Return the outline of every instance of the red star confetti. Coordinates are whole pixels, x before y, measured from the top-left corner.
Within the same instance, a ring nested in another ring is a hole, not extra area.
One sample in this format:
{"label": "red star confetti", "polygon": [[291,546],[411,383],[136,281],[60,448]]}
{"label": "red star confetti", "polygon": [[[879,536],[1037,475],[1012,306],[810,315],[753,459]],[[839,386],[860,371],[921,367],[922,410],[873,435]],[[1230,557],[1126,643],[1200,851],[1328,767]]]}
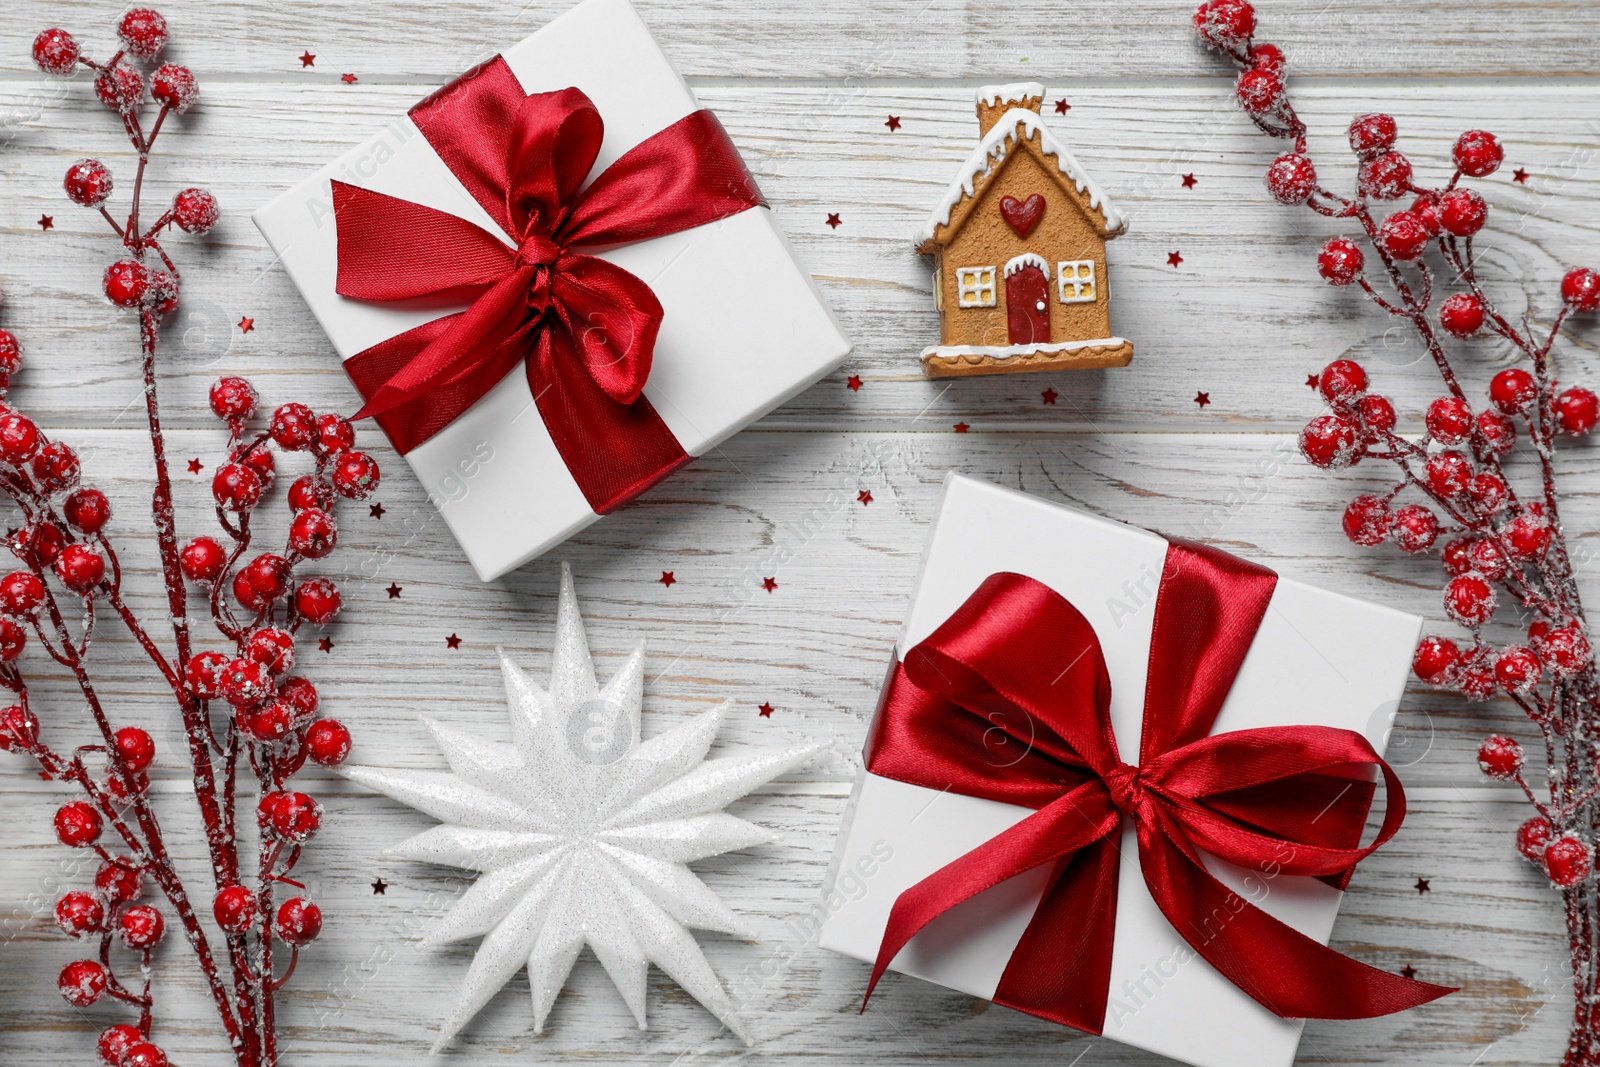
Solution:
{"label": "red star confetti", "polygon": [[1053,387],[1048,387],[1041,394],[1044,404],[1054,406],[1059,394]]}
{"label": "red star confetti", "polygon": [[862,379],[857,375],[850,375],[847,379],[847,387],[852,391],[859,391],[862,386]]}
{"label": "red star confetti", "polygon": [[839,213],[828,213],[825,222],[826,225],[835,230],[842,224]]}
{"label": "red star confetti", "polygon": [[673,571],[663,571],[658,581],[666,587],[671,587],[676,581]]}
{"label": "red star confetti", "polygon": [[1400,973],[1402,977],[1409,979],[1415,979],[1417,974],[1416,969],[1408,964],[1400,969]]}
{"label": "red star confetti", "polygon": [[369,506],[369,516],[376,519],[381,519],[386,510],[381,503],[375,503]]}
{"label": "red star confetti", "polygon": [[1069,111],[1071,106],[1065,98],[1055,101],[1055,114],[1065,114]]}
{"label": "red star confetti", "polygon": [[53,228],[53,216],[42,215],[38,223],[42,230],[49,230]]}
{"label": "red star confetti", "polygon": [[242,333],[248,333],[253,331],[254,327],[254,322],[253,318],[247,317],[242,317],[239,323],[237,324]]}
{"label": "red star confetti", "polygon": [[899,117],[890,115],[884,125],[892,132],[896,131],[900,128],[901,124]]}
{"label": "red star confetti", "polygon": [[302,63],[303,68],[314,66],[315,55],[306,50],[298,57]]}
{"label": "red star confetti", "polygon": [[391,582],[386,591],[390,599],[396,599],[400,598],[403,587],[398,586],[398,584]]}
{"label": "red star confetti", "polygon": [[325,653],[330,653],[334,647],[334,642],[329,638],[323,637],[318,640],[318,650]]}
{"label": "red star confetti", "polygon": [[188,461],[187,467],[190,474],[199,474],[204,466],[198,458],[194,458]]}
{"label": "red star confetti", "polygon": [[358,80],[357,76],[352,73],[346,73],[341,76],[341,81],[346,84],[355,84]]}
{"label": "red star confetti", "polygon": [[1318,375],[1314,374],[1308,374],[1305,384],[1310,388],[1314,390],[1318,389],[1319,385],[1319,380]]}
{"label": "red star confetti", "polygon": [[773,706],[769,703],[765,702],[758,706],[759,716],[765,718],[770,718],[774,710]]}
{"label": "red star confetti", "polygon": [[1210,403],[1209,394],[1198,390],[1194,402],[1202,409]]}
{"label": "red star confetti", "polygon": [[769,594],[778,588],[778,584],[774,577],[764,577],[762,584],[763,587]]}
{"label": "red star confetti", "polygon": [[1430,880],[1418,877],[1415,887],[1419,895],[1429,892],[1431,889]]}
{"label": "red star confetti", "polygon": [[1167,259],[1167,264],[1176,268],[1184,261],[1178,251],[1173,251],[1168,254]]}
{"label": "red star confetti", "polygon": [[1520,184],[1526,184],[1530,174],[1520,167],[1513,172],[1513,180]]}
{"label": "red star confetti", "polygon": [[371,884],[374,895],[385,895],[388,884],[380,877]]}
{"label": "red star confetti", "polygon": [[858,494],[857,501],[864,506],[869,505],[874,501],[870,490],[861,490]]}
{"label": "red star confetti", "polygon": [[953,428],[955,433],[966,433],[970,429],[969,424],[962,422],[957,422]]}
{"label": "red star confetti", "polygon": [[1182,176],[1181,181],[1183,188],[1188,189],[1195,187],[1197,180],[1193,173],[1189,173]]}
{"label": "red star confetti", "polygon": [[454,650],[460,649],[461,639],[454,632],[445,639],[447,648]]}

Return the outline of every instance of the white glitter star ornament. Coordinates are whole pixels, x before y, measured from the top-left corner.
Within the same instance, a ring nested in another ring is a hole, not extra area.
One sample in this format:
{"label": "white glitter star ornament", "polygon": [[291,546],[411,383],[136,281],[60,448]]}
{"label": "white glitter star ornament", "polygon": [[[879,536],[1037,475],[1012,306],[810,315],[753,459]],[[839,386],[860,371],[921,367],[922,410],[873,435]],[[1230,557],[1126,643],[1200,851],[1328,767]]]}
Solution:
{"label": "white glitter star ornament", "polygon": [[720,704],[648,741],[639,741],[643,685],[643,642],[602,690],[598,686],[568,567],[563,565],[552,680],[547,693],[500,652],[511,718],[511,743],[488,742],[436,721],[425,720],[451,769],[447,772],[346,767],[345,776],[439,819],[443,822],[392,849],[390,855],[479,871],[481,876],[423,941],[430,946],[483,936],[458,1001],[442,1025],[435,1051],[449,1041],[525,964],[529,972],[536,1031],[542,1033],[551,1006],[585,943],[592,949],[644,1030],[647,966],[654,962],[739,1037],[750,1043],[726,993],[687,926],[752,938],[752,932],[685,864],[776,839],[773,833],[720,810],[756,787],[808,760],[824,746],[813,744],[710,760],[704,759],[729,705]]}

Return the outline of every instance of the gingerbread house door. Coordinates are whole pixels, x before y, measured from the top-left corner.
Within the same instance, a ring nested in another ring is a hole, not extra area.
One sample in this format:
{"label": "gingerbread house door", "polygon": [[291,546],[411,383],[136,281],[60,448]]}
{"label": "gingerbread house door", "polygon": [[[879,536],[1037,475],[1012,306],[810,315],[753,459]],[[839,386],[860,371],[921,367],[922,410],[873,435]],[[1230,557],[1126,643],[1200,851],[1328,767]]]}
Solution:
{"label": "gingerbread house door", "polygon": [[1048,281],[1045,269],[1032,262],[1014,266],[1006,274],[1007,317],[1009,341],[1013,346],[1050,342],[1050,330],[1048,294]]}

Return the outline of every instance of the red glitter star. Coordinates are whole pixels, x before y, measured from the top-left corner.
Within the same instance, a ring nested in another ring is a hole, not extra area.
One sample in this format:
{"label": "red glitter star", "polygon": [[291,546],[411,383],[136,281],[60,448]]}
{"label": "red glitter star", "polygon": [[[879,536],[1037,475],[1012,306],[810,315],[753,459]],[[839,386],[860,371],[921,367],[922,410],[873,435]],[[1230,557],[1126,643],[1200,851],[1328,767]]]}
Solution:
{"label": "red glitter star", "polygon": [[859,391],[862,386],[862,379],[857,375],[850,375],[847,379],[847,387],[852,391]]}
{"label": "red glitter star", "polygon": [[957,422],[953,428],[955,433],[966,433],[970,429],[969,424],[962,422]]}
{"label": "red glitter star", "polygon": [[315,55],[306,50],[298,57],[302,63],[303,68],[314,66]]}
{"label": "red glitter star", "polygon": [[254,327],[254,322],[253,318],[247,317],[242,317],[239,323],[237,324],[242,333],[248,333],[253,331]]}
{"label": "red glitter star", "polygon": [[764,577],[762,584],[763,587],[769,594],[778,588],[778,584],[774,577]]}
{"label": "red glitter star", "polygon": [[369,517],[381,520],[386,510],[380,502],[369,505]]}
{"label": "red glitter star", "polygon": [[1415,887],[1420,895],[1431,891],[1430,880],[1418,877]]}
{"label": "red glitter star", "polygon": [[770,718],[774,710],[773,706],[769,703],[765,702],[758,706],[759,716],[765,718]]}
{"label": "red glitter star", "polygon": [[380,877],[371,884],[374,895],[385,895],[388,884]]}
{"label": "red glitter star", "polygon": [[189,461],[187,465],[189,473],[194,474],[199,474],[204,466],[198,458],[194,458]]}
{"label": "red glitter star", "polygon": [[896,131],[900,128],[901,124],[900,119],[896,116],[890,115],[885,124],[891,132]]}
{"label": "red glitter star", "polygon": [[42,230],[49,230],[53,228],[53,216],[42,215],[38,223]]}
{"label": "red glitter star", "polygon": [[676,581],[673,571],[663,571],[658,581],[665,586],[670,588]]}
{"label": "red glitter star", "polygon": [[334,643],[330,638],[324,637],[319,639],[318,644],[319,650],[325,653],[330,653],[334,647]]}
{"label": "red glitter star", "polygon": [[1044,404],[1054,406],[1059,394],[1053,387],[1048,387],[1041,394]]}
{"label": "red glitter star", "polygon": [[1071,106],[1065,98],[1055,101],[1055,114],[1066,114],[1070,109]]}
{"label": "red glitter star", "polygon": [[1415,979],[1417,973],[1416,969],[1408,964],[1400,969],[1400,973],[1402,977],[1409,979]]}
{"label": "red glitter star", "polygon": [[825,222],[826,225],[835,230],[842,224],[839,213],[828,213]]}
{"label": "red glitter star", "polygon": [[454,650],[459,648],[461,644],[461,639],[453,633],[445,639],[448,648]]}
{"label": "red glitter star", "polygon": [[1176,268],[1184,261],[1178,251],[1173,251],[1168,254],[1167,259],[1167,264]]}
{"label": "red glitter star", "polygon": [[1308,374],[1305,384],[1310,388],[1314,390],[1318,389],[1319,385],[1319,376],[1313,373],[1314,374]]}
{"label": "red glitter star", "polygon": [[399,599],[403,588],[392,582],[386,589],[390,599]]}
{"label": "red glitter star", "polygon": [[869,505],[874,501],[870,491],[864,489],[859,492],[857,499],[864,506]]}
{"label": "red glitter star", "polygon": [[1187,173],[1182,176],[1181,183],[1185,189],[1194,188],[1198,181],[1192,173]]}
{"label": "red glitter star", "polygon": [[341,81],[346,84],[354,84],[358,81],[357,76],[352,73],[346,73],[341,76]]}
{"label": "red glitter star", "polygon": [[1530,176],[1528,172],[1519,167],[1513,174],[1513,180],[1520,184],[1525,184]]}
{"label": "red glitter star", "polygon": [[1193,401],[1202,409],[1210,403],[1208,392],[1197,391],[1197,394]]}

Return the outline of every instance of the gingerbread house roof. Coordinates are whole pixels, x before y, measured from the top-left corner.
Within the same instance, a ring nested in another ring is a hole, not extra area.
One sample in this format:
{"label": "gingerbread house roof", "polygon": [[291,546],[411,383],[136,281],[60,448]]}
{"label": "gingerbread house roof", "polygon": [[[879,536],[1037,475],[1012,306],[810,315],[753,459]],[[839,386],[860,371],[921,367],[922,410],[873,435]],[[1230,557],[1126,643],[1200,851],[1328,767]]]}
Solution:
{"label": "gingerbread house roof", "polygon": [[[1103,237],[1116,237],[1126,230],[1127,220],[1071,154],[1048,130],[1037,112],[1024,108],[1010,108],[994,123],[962,166],[940,202],[917,235],[919,249],[933,243],[946,243],[952,235],[946,233],[944,242],[935,242],[939,230],[950,226],[952,213],[966,199],[976,195],[977,186],[1000,166],[1020,143],[1032,142],[1046,160],[1053,160],[1058,177],[1064,187],[1073,191],[1080,202],[1086,201],[1090,217]],[[989,95],[998,101],[1005,91],[1024,87],[1002,86],[989,90]]]}

